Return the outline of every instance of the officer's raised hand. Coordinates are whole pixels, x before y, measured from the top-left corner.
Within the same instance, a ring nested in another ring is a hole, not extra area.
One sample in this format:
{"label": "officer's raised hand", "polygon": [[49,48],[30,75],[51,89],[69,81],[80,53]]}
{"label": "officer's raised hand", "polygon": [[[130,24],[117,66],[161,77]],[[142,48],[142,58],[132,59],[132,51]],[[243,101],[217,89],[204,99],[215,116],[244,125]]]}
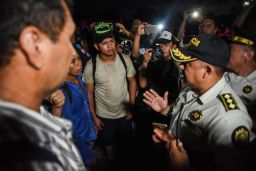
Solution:
{"label": "officer's raised hand", "polygon": [[168,105],[168,92],[165,92],[164,97],[161,97],[157,92],[152,89],[149,89],[151,90],[145,92],[143,95],[144,97],[143,102],[147,104],[149,106],[154,110],[157,112],[164,114],[167,114],[166,110],[167,111],[169,111],[170,107]]}

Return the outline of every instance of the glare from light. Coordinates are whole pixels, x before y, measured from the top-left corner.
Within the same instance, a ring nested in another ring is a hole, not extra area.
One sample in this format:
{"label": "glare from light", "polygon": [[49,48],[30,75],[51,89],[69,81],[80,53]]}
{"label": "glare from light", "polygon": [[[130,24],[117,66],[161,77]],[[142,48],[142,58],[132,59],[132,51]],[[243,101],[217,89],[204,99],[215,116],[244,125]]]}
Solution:
{"label": "glare from light", "polygon": [[192,14],[193,19],[194,18],[197,18],[199,16],[199,12],[198,11],[194,11]]}
{"label": "glare from light", "polygon": [[158,24],[158,29],[161,30],[165,27],[164,26],[163,24]]}
{"label": "glare from light", "polygon": [[247,6],[251,4],[247,1],[245,1],[244,4],[244,6]]}

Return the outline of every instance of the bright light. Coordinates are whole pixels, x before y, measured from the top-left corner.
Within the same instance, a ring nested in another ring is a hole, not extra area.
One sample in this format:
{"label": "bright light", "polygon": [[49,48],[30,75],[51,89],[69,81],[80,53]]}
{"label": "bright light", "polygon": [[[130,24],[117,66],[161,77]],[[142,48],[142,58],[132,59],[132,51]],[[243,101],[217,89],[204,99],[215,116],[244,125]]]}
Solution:
{"label": "bright light", "polygon": [[244,4],[244,6],[247,6],[251,4],[247,1],[245,1]]}
{"label": "bright light", "polygon": [[198,11],[194,11],[192,14],[193,19],[194,18],[197,18],[199,16],[199,12]]}
{"label": "bright light", "polygon": [[164,26],[163,24],[158,24],[158,29],[161,30],[165,27]]}

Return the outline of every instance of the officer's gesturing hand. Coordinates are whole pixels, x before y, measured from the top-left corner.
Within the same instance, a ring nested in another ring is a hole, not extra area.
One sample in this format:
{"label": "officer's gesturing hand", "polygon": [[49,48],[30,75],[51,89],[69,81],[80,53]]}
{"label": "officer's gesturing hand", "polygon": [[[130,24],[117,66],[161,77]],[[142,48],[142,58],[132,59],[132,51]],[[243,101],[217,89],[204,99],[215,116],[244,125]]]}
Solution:
{"label": "officer's gesturing hand", "polygon": [[149,89],[151,90],[145,92],[143,95],[144,97],[143,102],[147,104],[149,106],[154,110],[157,112],[162,113],[164,113],[164,110],[165,112],[168,107],[169,109],[168,102],[168,92],[165,92],[164,97],[161,97],[157,92],[152,89]]}

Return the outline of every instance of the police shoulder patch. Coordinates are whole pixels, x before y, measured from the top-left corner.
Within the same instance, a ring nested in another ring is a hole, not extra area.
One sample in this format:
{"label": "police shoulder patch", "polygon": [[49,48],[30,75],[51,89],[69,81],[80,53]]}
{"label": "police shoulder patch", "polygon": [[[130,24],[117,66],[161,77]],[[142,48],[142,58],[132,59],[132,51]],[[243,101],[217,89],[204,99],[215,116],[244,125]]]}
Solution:
{"label": "police shoulder patch", "polygon": [[192,121],[197,121],[201,119],[202,117],[202,112],[197,110],[190,112],[189,116]]}
{"label": "police shoulder patch", "polygon": [[243,147],[247,145],[248,143],[249,145],[250,139],[250,134],[249,130],[245,127],[244,126],[240,126],[238,127],[233,131],[232,136],[232,141],[235,146],[239,147]]}
{"label": "police shoulder patch", "polygon": [[224,107],[226,111],[239,109],[239,107],[236,101],[232,95],[233,94],[227,93],[219,95],[218,96],[218,97],[224,106]]}

